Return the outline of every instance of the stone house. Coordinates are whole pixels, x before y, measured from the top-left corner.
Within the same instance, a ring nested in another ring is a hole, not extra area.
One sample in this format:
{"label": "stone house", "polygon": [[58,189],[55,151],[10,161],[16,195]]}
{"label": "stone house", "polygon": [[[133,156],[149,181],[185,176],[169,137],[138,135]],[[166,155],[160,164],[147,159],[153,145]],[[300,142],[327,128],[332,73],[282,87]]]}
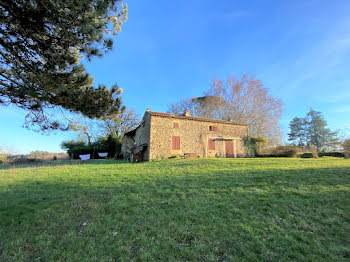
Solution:
{"label": "stone house", "polygon": [[155,159],[163,159],[176,156],[189,157],[231,157],[244,156],[245,152],[243,143],[243,139],[247,134],[248,125],[235,124],[229,121],[215,120],[190,116],[187,111],[182,115],[166,113],[154,112],[147,109],[139,126],[135,129],[125,134],[122,143],[121,152],[124,158],[134,162],[139,161],[149,161]]}

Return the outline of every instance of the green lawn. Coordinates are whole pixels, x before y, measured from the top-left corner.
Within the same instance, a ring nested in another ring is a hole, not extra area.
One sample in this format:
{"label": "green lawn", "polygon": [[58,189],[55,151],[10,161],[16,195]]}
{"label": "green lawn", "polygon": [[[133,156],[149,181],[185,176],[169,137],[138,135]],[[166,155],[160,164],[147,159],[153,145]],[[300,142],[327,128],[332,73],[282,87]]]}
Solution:
{"label": "green lawn", "polygon": [[156,162],[134,164],[110,160],[97,160],[82,164],[78,162],[56,162],[62,165],[0,169],[0,261],[258,261],[350,261],[350,160],[330,158],[314,159],[281,159],[223,159],[167,160]]}

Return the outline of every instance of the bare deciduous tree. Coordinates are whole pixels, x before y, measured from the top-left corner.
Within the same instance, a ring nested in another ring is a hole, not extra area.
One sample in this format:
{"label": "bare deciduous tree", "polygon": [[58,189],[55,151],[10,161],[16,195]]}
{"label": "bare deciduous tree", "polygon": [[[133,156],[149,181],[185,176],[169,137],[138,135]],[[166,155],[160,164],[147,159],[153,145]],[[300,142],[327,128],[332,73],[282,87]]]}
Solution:
{"label": "bare deciduous tree", "polygon": [[125,133],[134,129],[139,125],[140,121],[140,119],[137,113],[132,109],[126,109],[126,110],[117,114],[112,115],[101,119],[98,124],[102,131],[107,135],[111,134],[116,136],[118,137],[122,137]]}
{"label": "bare deciduous tree", "polygon": [[186,108],[192,115],[214,119],[227,120],[231,120],[238,124],[245,124],[249,125],[250,134],[254,136],[266,136],[273,144],[277,144],[281,137],[281,132],[278,124],[282,111],[282,104],[280,100],[269,95],[267,90],[260,81],[253,77],[244,74],[240,80],[232,76],[225,82],[219,79],[214,79],[209,91],[203,97],[191,98],[187,98],[177,103],[171,104],[168,109],[169,112],[178,114],[183,112]]}
{"label": "bare deciduous tree", "polygon": [[76,118],[70,122],[70,129],[76,132],[78,132],[78,137],[79,139],[84,141],[90,145],[91,143],[92,142],[96,140],[100,134],[100,132],[98,128],[97,123],[95,119],[90,119],[86,117],[82,116],[81,116],[77,118]]}

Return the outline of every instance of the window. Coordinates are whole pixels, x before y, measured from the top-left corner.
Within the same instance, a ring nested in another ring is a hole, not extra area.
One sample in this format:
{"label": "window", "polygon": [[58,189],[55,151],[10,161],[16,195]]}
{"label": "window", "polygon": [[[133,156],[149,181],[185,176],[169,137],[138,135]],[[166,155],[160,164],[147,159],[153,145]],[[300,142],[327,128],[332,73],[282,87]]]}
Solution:
{"label": "window", "polygon": [[210,139],[209,138],[208,143],[209,150],[215,150],[215,140],[214,139]]}
{"label": "window", "polygon": [[177,122],[173,122],[173,128],[179,128],[179,123]]}
{"label": "window", "polygon": [[213,131],[216,132],[217,130],[217,126],[214,126],[210,125],[209,127],[209,131]]}
{"label": "window", "polygon": [[172,150],[180,150],[180,137],[178,136],[173,136],[172,139]]}

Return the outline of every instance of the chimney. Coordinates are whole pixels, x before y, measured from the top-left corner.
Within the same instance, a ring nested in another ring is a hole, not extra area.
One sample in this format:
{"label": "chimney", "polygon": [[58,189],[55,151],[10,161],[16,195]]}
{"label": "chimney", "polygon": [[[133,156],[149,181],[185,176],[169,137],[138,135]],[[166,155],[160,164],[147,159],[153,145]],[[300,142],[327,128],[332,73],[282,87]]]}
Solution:
{"label": "chimney", "polygon": [[186,108],[183,115],[186,116],[190,116],[189,112]]}

